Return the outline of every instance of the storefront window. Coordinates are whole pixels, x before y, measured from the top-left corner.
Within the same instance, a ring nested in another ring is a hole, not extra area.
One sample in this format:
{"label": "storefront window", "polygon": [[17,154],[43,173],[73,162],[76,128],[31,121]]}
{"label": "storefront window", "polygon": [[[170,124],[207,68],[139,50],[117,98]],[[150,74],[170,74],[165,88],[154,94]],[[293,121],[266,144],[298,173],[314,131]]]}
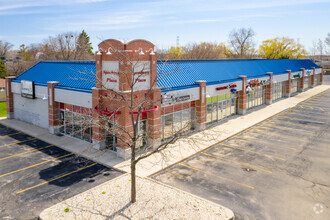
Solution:
{"label": "storefront window", "polygon": [[218,109],[217,105],[218,103],[217,102],[213,102],[212,111],[212,121],[216,121],[217,119],[217,113],[218,115],[217,109]]}
{"label": "storefront window", "polygon": [[305,76],[304,79],[304,86],[305,90],[307,88],[309,88],[309,83],[310,77],[309,76]]}
{"label": "storefront window", "polygon": [[164,139],[166,139],[172,136],[173,134],[173,114],[167,114],[169,115],[165,115],[165,119],[164,134]]}
{"label": "storefront window", "polygon": [[74,106],[69,104],[60,103],[59,124],[59,129],[60,133],[77,138],[83,140],[90,142],[92,141],[92,133],[91,118],[90,109],[78,106]]}
{"label": "storefront window", "polygon": [[315,84],[318,84],[320,81],[320,74],[316,74],[318,75],[315,75]]}
{"label": "storefront window", "polygon": [[117,143],[116,130],[116,125],[115,121],[112,121],[107,123],[107,126],[105,130],[105,142],[106,148],[112,151],[117,151]]}
{"label": "storefront window", "polygon": [[161,115],[162,135],[161,133],[162,140],[168,139],[177,133],[187,131],[193,128],[193,122],[195,119],[195,108],[190,106],[190,103],[184,103],[182,104],[178,104],[174,106],[170,106],[163,108],[162,117]]}
{"label": "storefront window", "polygon": [[248,95],[247,100],[247,108],[250,109],[254,107],[256,107],[265,104],[266,96],[266,86],[258,86],[251,88],[247,95]]}
{"label": "storefront window", "polygon": [[224,94],[208,98],[207,100],[206,111],[206,123],[210,123],[218,121],[230,116],[236,114],[237,93],[226,93],[228,94]]}
{"label": "storefront window", "polygon": [[190,109],[183,110],[182,113],[182,130],[185,131],[190,130],[192,126],[190,125],[192,124],[191,121],[191,109],[189,108]]}
{"label": "storefront window", "polygon": [[179,112],[174,112],[173,125],[173,132],[176,133],[180,131],[181,129],[182,122],[181,115],[182,111],[177,111]]}
{"label": "storefront window", "polygon": [[207,104],[206,107],[206,122],[208,123],[212,122],[212,110],[213,106],[211,102],[210,104]]}
{"label": "storefront window", "polygon": [[298,92],[298,88],[300,79],[292,79],[291,82],[291,93],[295,93]]}
{"label": "storefront window", "polygon": [[283,97],[284,97],[285,91],[286,82],[278,82],[280,83],[275,83],[273,84],[272,99],[274,101],[279,99]]}

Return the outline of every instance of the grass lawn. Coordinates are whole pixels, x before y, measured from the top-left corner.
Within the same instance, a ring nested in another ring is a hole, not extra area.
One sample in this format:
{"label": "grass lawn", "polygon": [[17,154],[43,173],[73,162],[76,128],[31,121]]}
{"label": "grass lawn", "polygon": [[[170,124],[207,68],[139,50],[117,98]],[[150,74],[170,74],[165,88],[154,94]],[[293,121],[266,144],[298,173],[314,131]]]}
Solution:
{"label": "grass lawn", "polygon": [[6,117],[7,116],[6,107],[6,102],[0,102],[0,117]]}

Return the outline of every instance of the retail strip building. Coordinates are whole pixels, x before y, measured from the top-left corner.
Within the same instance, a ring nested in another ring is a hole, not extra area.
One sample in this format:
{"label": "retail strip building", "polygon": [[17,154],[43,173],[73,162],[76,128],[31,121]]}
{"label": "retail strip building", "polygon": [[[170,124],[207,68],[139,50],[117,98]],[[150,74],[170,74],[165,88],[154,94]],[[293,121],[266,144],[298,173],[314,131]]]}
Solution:
{"label": "retail strip building", "polygon": [[17,77],[6,77],[7,118],[12,119],[18,119],[48,129],[50,133],[68,135],[92,143],[99,148],[107,148],[117,153],[119,157],[128,158],[128,149],[118,139],[115,132],[108,132],[100,126],[102,115],[114,117],[113,124],[107,126],[121,126],[132,132],[131,110],[117,98],[115,94],[129,95],[131,90],[127,81],[133,79],[135,83],[133,98],[138,103],[146,97],[154,104],[145,107],[141,112],[139,126],[139,132],[144,137],[140,144],[157,145],[170,138],[178,131],[199,130],[237,114],[244,114],[248,111],[258,106],[269,104],[279,99],[292,96],[322,83],[323,79],[323,70],[309,59],[278,60],[161,60],[157,60],[157,56],[154,52],[154,45],[146,40],[134,40],[126,42],[110,39],[100,43],[94,61],[41,61]]}

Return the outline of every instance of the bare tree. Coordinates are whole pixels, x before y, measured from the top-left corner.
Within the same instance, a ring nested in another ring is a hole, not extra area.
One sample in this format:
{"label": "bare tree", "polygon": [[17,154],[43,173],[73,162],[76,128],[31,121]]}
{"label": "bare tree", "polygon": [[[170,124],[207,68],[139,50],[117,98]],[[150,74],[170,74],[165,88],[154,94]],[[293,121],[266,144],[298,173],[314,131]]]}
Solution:
{"label": "bare tree", "polygon": [[90,51],[90,47],[91,49],[90,43],[86,41],[82,35],[83,32],[79,34],[71,32],[59,34],[54,37],[50,37],[46,40],[40,45],[41,53],[40,58],[44,60],[89,60],[93,58],[93,55]]}
{"label": "bare tree", "polygon": [[[85,75],[90,79],[96,79],[97,88],[101,89],[101,94],[98,105],[93,108],[93,117],[89,120],[82,116],[81,121],[85,122],[85,126],[82,126],[82,130],[91,125],[106,134],[108,138],[105,140],[111,140],[108,146],[111,147],[115,144],[123,148],[129,149],[130,166],[131,174],[131,203],[136,202],[136,167],[138,162],[156,153],[160,153],[180,138],[186,135],[187,131],[192,128],[193,122],[190,120],[180,126],[175,128],[171,136],[162,142],[155,144],[149,143],[147,137],[151,134],[160,136],[161,132],[159,128],[155,129],[145,128],[146,124],[142,120],[144,114],[154,114],[155,111],[161,112],[161,106],[160,89],[157,85],[157,80],[161,80],[174,73],[173,71],[165,71],[164,68],[152,78],[151,76],[150,63],[139,59],[139,56],[133,55],[131,50],[121,50],[108,43],[102,47],[108,49],[108,53],[123,66],[123,67],[109,71],[109,75],[112,74],[121,78],[118,88],[111,87],[103,78],[98,77],[97,73],[91,77],[91,73],[78,73]],[[139,87],[139,83],[144,81],[146,77],[150,77],[150,88],[143,90]],[[119,122],[125,117],[129,115],[129,119],[124,126]],[[102,55],[106,55],[106,52],[101,47]],[[155,55],[144,54],[140,56],[157,56]],[[100,52],[95,55],[100,56]],[[81,78],[77,77],[77,80],[81,80]]]}
{"label": "bare tree", "polygon": [[317,47],[319,56],[319,60],[322,66],[323,57],[324,53],[324,44],[322,40],[320,39],[318,39],[317,43]]}
{"label": "bare tree", "polygon": [[325,45],[327,48],[327,53],[330,54],[330,33],[328,33],[326,38],[325,39]]}
{"label": "bare tree", "polygon": [[313,61],[315,62],[316,60],[316,56],[318,52],[318,47],[317,42],[318,41],[314,40],[312,42],[312,47],[310,49],[310,55]]}
{"label": "bare tree", "polygon": [[8,54],[6,53],[14,46],[10,43],[5,41],[0,40],[0,57],[4,57]]}
{"label": "bare tree", "polygon": [[254,31],[250,28],[241,28],[237,30],[235,29],[234,29],[230,32],[229,37],[229,43],[234,53],[238,57],[246,57],[251,56],[251,52],[253,52],[255,44],[254,43],[253,38],[255,35]]}

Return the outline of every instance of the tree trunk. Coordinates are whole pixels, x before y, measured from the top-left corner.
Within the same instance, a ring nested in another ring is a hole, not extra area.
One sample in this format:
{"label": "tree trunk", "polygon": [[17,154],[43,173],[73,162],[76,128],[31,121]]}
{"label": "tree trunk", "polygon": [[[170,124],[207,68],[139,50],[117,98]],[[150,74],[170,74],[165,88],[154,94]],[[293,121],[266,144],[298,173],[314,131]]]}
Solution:
{"label": "tree trunk", "polygon": [[131,202],[134,203],[136,202],[136,171],[135,154],[135,146],[132,150],[131,165]]}

